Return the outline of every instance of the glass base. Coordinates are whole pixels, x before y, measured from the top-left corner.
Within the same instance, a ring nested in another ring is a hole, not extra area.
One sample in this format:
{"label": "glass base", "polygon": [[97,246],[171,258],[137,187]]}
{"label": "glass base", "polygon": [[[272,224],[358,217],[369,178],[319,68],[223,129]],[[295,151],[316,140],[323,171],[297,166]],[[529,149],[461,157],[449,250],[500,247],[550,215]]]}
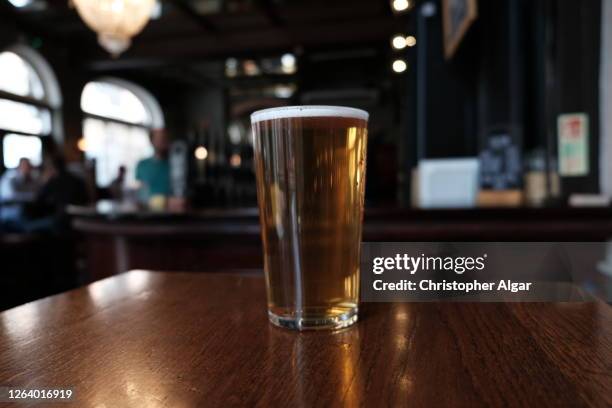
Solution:
{"label": "glass base", "polygon": [[269,319],[271,323],[279,327],[295,330],[303,331],[304,330],[319,330],[323,329],[332,330],[348,327],[357,322],[358,318],[358,308],[356,307],[341,314],[334,316],[305,317],[287,316],[279,316],[268,310]]}

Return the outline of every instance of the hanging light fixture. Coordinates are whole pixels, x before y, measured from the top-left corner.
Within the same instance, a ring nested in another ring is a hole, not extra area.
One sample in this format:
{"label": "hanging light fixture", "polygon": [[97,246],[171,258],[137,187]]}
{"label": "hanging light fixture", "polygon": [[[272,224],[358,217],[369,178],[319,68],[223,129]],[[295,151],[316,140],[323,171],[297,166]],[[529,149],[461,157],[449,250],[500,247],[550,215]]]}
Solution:
{"label": "hanging light fixture", "polygon": [[396,12],[403,12],[407,10],[411,6],[411,2],[408,0],[393,0],[391,3],[393,11]]}
{"label": "hanging light fixture", "polygon": [[397,59],[393,61],[392,66],[393,71],[397,73],[402,73],[407,70],[407,65],[405,61],[402,59]]}
{"label": "hanging light fixture", "polygon": [[157,0],[71,0],[83,21],[94,31],[98,34],[98,43],[106,50],[114,56],[118,56],[130,46],[132,37],[141,32],[149,20]]}
{"label": "hanging light fixture", "polygon": [[391,44],[392,42],[392,47],[397,50],[399,50],[404,49],[407,45],[406,37],[403,35],[395,35],[392,39]]}

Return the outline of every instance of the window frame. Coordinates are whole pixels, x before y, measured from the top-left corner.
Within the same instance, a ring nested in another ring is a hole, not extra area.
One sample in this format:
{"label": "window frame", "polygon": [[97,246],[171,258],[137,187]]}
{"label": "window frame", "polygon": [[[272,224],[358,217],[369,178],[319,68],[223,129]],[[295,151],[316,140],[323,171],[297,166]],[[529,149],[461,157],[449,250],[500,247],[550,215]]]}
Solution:
{"label": "window frame", "polygon": [[85,119],[89,118],[107,122],[112,122],[128,126],[136,127],[150,131],[154,128],[150,125],[138,124],[131,122],[124,121],[119,119],[111,118],[99,115],[88,113],[81,110],[83,117],[82,122],[85,122]]}
{"label": "window frame", "polygon": [[64,134],[61,119],[61,114],[63,103],[62,93],[56,76],[52,67],[44,56],[34,49],[24,44],[13,44],[0,48],[0,53],[7,52],[15,54],[25,62],[39,79],[43,88],[43,94],[41,99],[31,96],[25,96],[9,92],[5,90],[0,90],[0,99],[25,104],[48,111],[50,118],[50,127],[48,131],[40,133],[33,133],[10,129],[0,128],[0,175],[4,173],[7,169],[4,165],[4,161],[3,140],[6,134],[14,134],[38,138],[44,146],[48,140],[53,139],[59,142],[63,141]]}
{"label": "window frame", "polygon": [[[55,109],[47,101],[39,99],[14,94],[1,90],[0,91],[0,99],[31,105],[40,108],[48,110],[51,116],[51,128],[53,128],[55,116],[54,115]],[[25,132],[17,130],[7,129],[0,127],[0,164],[1,174],[8,170],[4,163],[4,154],[3,143],[4,137],[8,134],[15,134],[39,138],[44,145],[44,138],[50,137],[51,133],[49,132],[38,134]]]}
{"label": "window frame", "polygon": [[[34,138],[39,139],[44,150],[44,142],[45,144],[44,138],[48,136],[33,135],[27,133],[12,131],[7,131],[3,129],[0,129],[0,156],[1,160],[0,167],[5,171],[10,169],[5,166],[4,157],[4,140],[6,136],[14,135],[23,136],[30,138]],[[41,160],[40,166],[42,166],[42,156]],[[42,150],[40,154],[42,155]]]}
{"label": "window frame", "polygon": [[[83,129],[83,137],[85,137],[84,126],[87,119],[93,119],[98,120],[102,122],[109,123],[114,123],[129,127],[139,128],[147,132],[150,139],[150,132],[154,129],[151,125],[137,124],[130,122],[124,121],[119,119],[111,118],[94,114],[88,113],[82,110],[81,109],[82,117],[81,126]],[[102,188],[100,189],[108,188],[108,186],[100,185],[98,184],[97,175],[95,181],[94,181],[96,188]],[[87,158],[86,150],[81,153]],[[2,148],[0,145],[0,149]]]}
{"label": "window frame", "polygon": [[[145,131],[149,134],[149,139],[152,131],[160,125],[159,120],[161,114],[161,124],[165,125],[163,118],[163,114],[157,100],[147,89],[143,88],[139,85],[123,79],[112,77],[102,77],[93,79],[85,84],[83,88],[90,82],[97,82],[108,83],[130,91],[143,105],[147,113],[149,119],[149,123],[136,123],[87,112],[81,108],[80,110],[82,117],[81,126],[83,127],[87,119],[93,119],[108,123],[114,123],[133,128],[141,129]],[[100,185],[95,181],[97,188],[107,188],[107,186]],[[87,157],[86,150],[82,153]],[[81,89],[81,98],[83,91]],[[85,136],[83,128],[83,137]]]}

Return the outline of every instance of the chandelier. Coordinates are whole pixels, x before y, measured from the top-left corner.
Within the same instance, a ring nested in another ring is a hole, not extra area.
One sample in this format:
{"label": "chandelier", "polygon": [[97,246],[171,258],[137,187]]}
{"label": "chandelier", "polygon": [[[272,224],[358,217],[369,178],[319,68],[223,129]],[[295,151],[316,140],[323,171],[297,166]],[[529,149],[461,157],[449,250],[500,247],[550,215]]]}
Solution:
{"label": "chandelier", "polygon": [[141,32],[149,20],[156,0],[71,0],[80,16],[87,26],[98,34],[98,43],[114,57],[118,56],[130,46],[132,37]]}

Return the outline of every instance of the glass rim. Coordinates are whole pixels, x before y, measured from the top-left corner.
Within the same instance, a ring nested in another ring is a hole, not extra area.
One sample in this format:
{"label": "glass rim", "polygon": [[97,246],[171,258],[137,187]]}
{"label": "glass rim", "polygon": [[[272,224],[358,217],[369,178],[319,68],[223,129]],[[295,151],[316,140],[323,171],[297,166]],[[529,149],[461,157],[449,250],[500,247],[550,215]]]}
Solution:
{"label": "glass rim", "polygon": [[255,112],[251,114],[251,124],[267,120],[308,117],[338,117],[358,119],[368,121],[369,117],[369,113],[364,110],[350,107],[326,105],[298,105],[294,106],[287,106],[263,109]]}

